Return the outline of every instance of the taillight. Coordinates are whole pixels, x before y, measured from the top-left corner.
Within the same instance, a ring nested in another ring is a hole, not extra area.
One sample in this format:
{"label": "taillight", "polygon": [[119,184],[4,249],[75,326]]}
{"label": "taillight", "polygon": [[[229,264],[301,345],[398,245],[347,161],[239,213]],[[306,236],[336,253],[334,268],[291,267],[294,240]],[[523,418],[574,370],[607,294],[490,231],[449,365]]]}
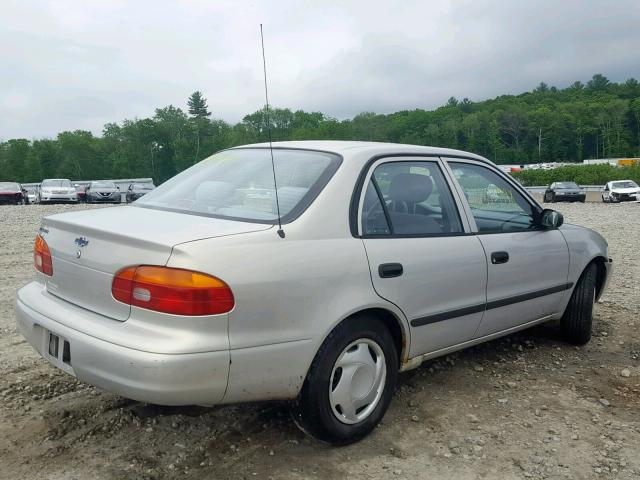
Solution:
{"label": "taillight", "polygon": [[115,299],[124,303],[142,308],[165,313],[188,316],[210,315],[228,313],[234,306],[234,298],[231,290],[225,282],[215,277],[203,273],[180,269],[157,266],[138,266],[124,269],[118,272],[115,276],[112,283],[112,294]]}
{"label": "taillight", "polygon": [[48,276],[53,276],[52,258],[48,245],[42,236],[39,233],[36,237],[34,247],[34,265],[36,270]]}

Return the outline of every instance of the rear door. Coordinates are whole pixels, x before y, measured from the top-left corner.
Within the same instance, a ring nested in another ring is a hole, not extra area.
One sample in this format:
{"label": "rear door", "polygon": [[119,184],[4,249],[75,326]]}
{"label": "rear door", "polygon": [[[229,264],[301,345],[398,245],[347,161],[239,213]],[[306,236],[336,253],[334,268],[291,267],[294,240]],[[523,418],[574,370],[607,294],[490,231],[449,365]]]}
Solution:
{"label": "rear door", "polygon": [[457,187],[466,199],[465,208],[487,256],[488,271],[487,284],[487,308],[476,336],[480,337],[544,318],[559,312],[562,298],[571,285],[567,283],[569,262],[568,248],[565,239],[558,229],[545,229],[539,226],[537,218],[541,210],[503,174],[496,169],[482,162],[453,159],[447,162],[453,176],[457,181]]}
{"label": "rear door", "polygon": [[439,159],[409,158],[389,158],[379,160],[372,165],[365,180],[359,206],[359,234],[363,239],[369,262],[373,284],[378,295],[397,305],[405,314],[411,326],[411,343],[409,355],[414,356],[448,347],[472,339],[482,317],[486,299],[485,294],[487,267],[483,248],[477,236],[468,234],[469,226],[464,216],[458,211],[457,202],[448,184]]}

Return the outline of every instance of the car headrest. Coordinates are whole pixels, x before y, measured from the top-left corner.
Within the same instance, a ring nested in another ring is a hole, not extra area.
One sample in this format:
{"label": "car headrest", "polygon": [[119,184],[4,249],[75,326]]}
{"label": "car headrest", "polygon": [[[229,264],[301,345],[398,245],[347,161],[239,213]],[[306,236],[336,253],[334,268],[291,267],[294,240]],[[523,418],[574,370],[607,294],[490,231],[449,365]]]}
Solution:
{"label": "car headrest", "polygon": [[395,202],[405,202],[420,203],[427,199],[433,191],[433,180],[428,176],[420,174],[404,173],[400,173],[393,178],[391,182],[388,195],[391,200]]}

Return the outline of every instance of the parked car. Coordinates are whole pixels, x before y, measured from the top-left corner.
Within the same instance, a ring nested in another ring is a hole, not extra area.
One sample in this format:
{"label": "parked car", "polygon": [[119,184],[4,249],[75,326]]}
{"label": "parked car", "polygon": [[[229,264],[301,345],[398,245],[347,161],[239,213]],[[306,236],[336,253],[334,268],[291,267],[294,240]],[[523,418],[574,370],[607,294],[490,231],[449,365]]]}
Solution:
{"label": "parked car", "polygon": [[78,201],[82,203],[86,203],[86,193],[87,185],[79,184],[74,184],[74,188],[75,188],[78,199]]}
{"label": "parked car", "polygon": [[38,197],[38,193],[37,188],[32,187],[26,189],[27,191],[27,197],[29,204],[33,204],[37,203]]}
{"label": "parked car", "polygon": [[[556,319],[567,342],[583,345],[591,338],[593,304],[603,293],[612,265],[603,236],[587,228],[564,224],[561,213],[541,207],[524,188],[484,157],[449,149],[378,143],[313,141],[273,143],[276,189],[269,146],[264,144],[227,149],[189,168],[130,205],[121,208],[69,212],[44,218],[35,241],[34,258],[38,279],[18,291],[16,314],[19,331],[46,360],[80,380],[131,399],[164,405],[207,405],[289,398],[296,423],[319,439],[342,445],[362,438],[380,422],[392,399],[399,372],[415,368],[425,360]],[[466,196],[465,192],[493,188],[507,191],[512,201],[484,203],[482,195]]]}
{"label": "parked car", "polygon": [[21,204],[23,205],[29,203],[26,190],[19,183],[13,182],[0,182],[0,204],[14,204],[16,205]]}
{"label": "parked car", "polygon": [[617,181],[611,181],[606,184],[601,193],[602,201],[606,203],[616,203],[626,201],[633,201],[640,200],[640,188],[633,180],[621,180]]}
{"label": "parked car", "polygon": [[563,201],[574,202],[578,201],[584,203],[586,199],[586,192],[582,189],[574,182],[553,182],[546,190],[544,194],[544,202],[559,202]]}
{"label": "parked car", "polygon": [[126,202],[129,203],[134,201],[140,198],[154,189],[156,187],[150,183],[134,183],[128,186],[126,197]]}
{"label": "parked car", "polygon": [[77,193],[69,179],[46,179],[41,182],[38,194],[38,203],[46,203],[61,202],[78,203],[78,198]]}
{"label": "parked car", "polygon": [[120,189],[116,186],[114,182],[108,181],[92,181],[85,190],[86,194],[85,198],[87,203],[121,203]]}

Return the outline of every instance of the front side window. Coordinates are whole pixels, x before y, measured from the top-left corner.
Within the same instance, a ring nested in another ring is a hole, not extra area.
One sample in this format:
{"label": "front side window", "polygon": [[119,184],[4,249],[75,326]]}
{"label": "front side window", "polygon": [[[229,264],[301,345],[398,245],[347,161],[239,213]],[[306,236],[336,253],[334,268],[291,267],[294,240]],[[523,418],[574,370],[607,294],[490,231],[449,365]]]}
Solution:
{"label": "front side window", "polygon": [[364,235],[411,235],[422,236],[463,233],[462,225],[449,188],[439,167],[435,162],[405,162],[386,162],[376,167],[367,186],[363,203],[361,224]]}
{"label": "front side window", "polygon": [[[275,224],[277,220],[277,211],[271,155],[268,148],[226,150],[212,156],[184,171],[153,190],[135,202],[134,206],[260,223]],[[273,149],[278,199],[283,224],[293,220],[308,207],[329,180],[340,164],[340,157],[329,153],[301,150]]]}
{"label": "front side window", "polygon": [[536,210],[517,190],[498,174],[490,169],[479,165],[454,162],[448,162],[466,197],[473,215],[479,232],[503,232],[529,230],[537,227],[536,218]]}

